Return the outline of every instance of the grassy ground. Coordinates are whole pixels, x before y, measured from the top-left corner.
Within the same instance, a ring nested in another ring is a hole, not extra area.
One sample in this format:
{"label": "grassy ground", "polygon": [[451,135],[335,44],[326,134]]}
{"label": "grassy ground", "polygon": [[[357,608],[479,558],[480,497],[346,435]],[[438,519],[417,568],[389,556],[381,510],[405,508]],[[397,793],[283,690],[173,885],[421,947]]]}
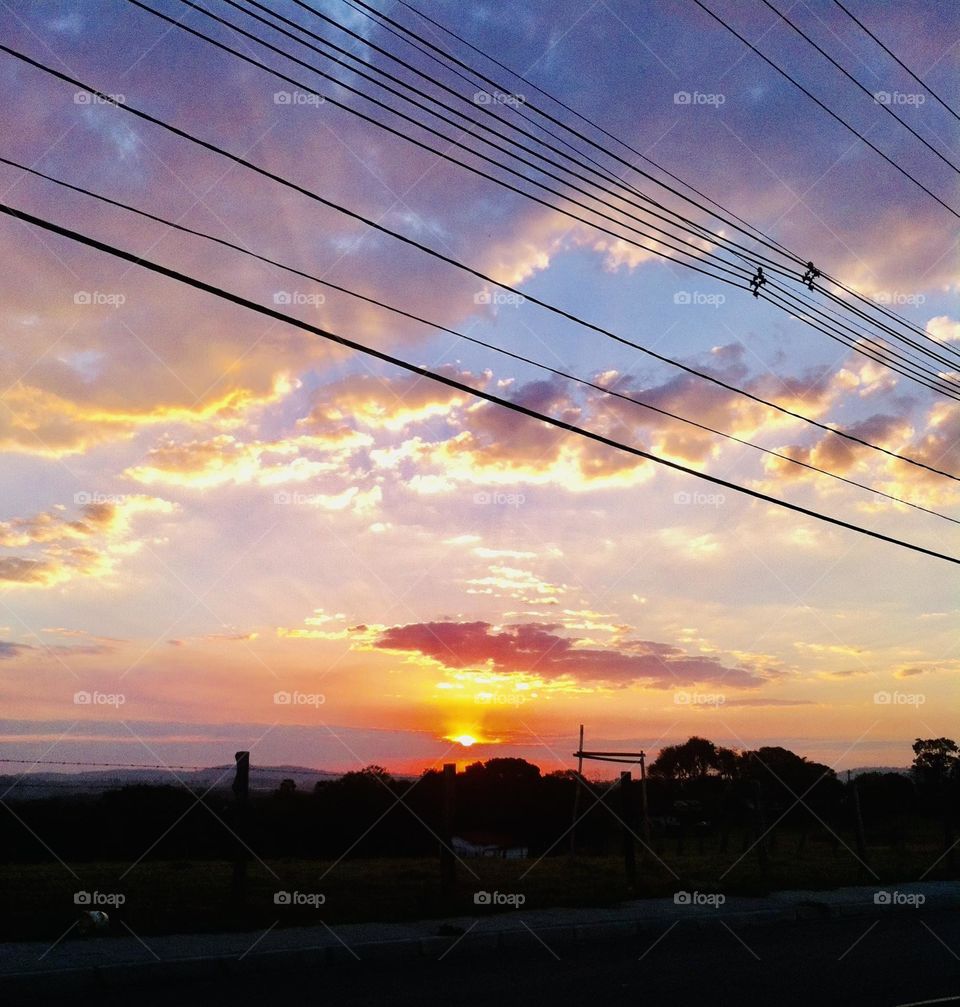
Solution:
{"label": "grassy ground", "polygon": [[[83,863],[70,865],[76,876],[60,863],[0,865],[0,884],[8,911],[0,917],[0,939],[56,939],[81,911],[73,899],[76,891],[125,896],[123,906],[101,905],[115,921],[124,920],[140,934],[263,928],[279,920],[281,925],[418,919],[494,911],[474,904],[475,891],[523,894],[526,908],[609,905],[621,900],[691,890],[757,895],[786,888],[828,889],[849,884],[892,884],[957,876],[945,858],[931,869],[943,850],[938,836],[932,831],[898,847],[872,846],[868,858],[876,878],[856,862],[853,836],[843,836],[839,845],[824,835],[811,837],[798,857],[796,836],[781,834],[769,852],[765,870],[754,850],[744,853],[745,837],[733,835],[724,853],[717,839],[688,840],[679,851],[675,841],[664,841],[655,854],[638,855],[635,886],[627,883],[622,858],[552,856],[539,861],[470,860],[457,863],[457,893],[445,901],[440,891],[438,860],[347,860],[337,863],[301,860],[249,861],[246,910],[237,911],[230,902],[232,866],[225,862],[144,861],[132,868],[126,863]],[[323,895],[323,905],[277,905],[276,892],[298,893],[302,897]]]}

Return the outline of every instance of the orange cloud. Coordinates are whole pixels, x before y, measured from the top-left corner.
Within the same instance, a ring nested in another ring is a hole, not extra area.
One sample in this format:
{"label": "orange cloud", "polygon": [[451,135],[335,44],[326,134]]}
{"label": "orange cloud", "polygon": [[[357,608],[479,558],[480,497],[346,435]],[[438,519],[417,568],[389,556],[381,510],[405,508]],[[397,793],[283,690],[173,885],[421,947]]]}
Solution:
{"label": "orange cloud", "polygon": [[535,673],[545,679],[566,679],[621,687],[636,683],[661,688],[723,681],[732,688],[756,687],[764,680],[751,669],[742,666],[728,667],[716,658],[689,654],[671,645],[638,640],[607,648],[583,647],[578,639],[559,636],[556,624],[531,623],[497,628],[486,622],[429,622],[390,627],[373,644],[376,648],[399,653],[417,653],[449,669],[489,668],[500,673]]}
{"label": "orange cloud", "polygon": [[112,573],[120,559],[138,551],[143,541],[134,537],[132,524],[143,515],[167,517],[175,512],[175,506],[162,499],[144,496],[114,496],[110,502],[88,503],[80,507],[80,518],[67,519],[63,506],[31,517],[0,523],[0,548],[26,550],[28,554],[0,556],[0,586],[50,587],[78,578],[104,578]]}

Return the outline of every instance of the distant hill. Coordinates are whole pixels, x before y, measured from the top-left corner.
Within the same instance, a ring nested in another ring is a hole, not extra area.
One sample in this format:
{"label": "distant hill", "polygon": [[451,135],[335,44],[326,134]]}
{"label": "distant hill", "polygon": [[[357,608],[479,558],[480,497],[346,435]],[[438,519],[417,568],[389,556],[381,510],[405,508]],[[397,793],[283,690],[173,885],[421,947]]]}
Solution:
{"label": "distant hill", "polygon": [[[233,783],[235,767],[231,764],[197,770],[116,769],[65,773],[31,772],[21,779],[14,775],[0,776],[0,793],[8,790],[8,797],[15,799],[36,799],[57,796],[71,796],[96,795],[112,789],[138,784],[185,786],[198,793],[229,789]],[[283,779],[293,779],[298,790],[311,791],[317,782],[337,779],[343,774],[295,766],[250,766],[250,793],[275,791]]]}
{"label": "distant hill", "polygon": [[[852,768],[850,771],[853,778],[869,773],[881,773],[879,774],[892,773],[906,775],[910,775],[910,767],[880,766],[872,766],[870,767],[864,767]],[[838,772],[838,776],[843,779],[846,779],[846,770]]]}

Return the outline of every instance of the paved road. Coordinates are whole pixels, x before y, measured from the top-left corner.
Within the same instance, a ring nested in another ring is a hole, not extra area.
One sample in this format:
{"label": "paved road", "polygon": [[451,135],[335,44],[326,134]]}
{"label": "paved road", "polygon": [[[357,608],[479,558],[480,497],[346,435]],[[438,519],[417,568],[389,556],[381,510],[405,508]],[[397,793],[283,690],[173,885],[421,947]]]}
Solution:
{"label": "paved road", "polygon": [[[662,937],[548,949],[531,936],[528,949],[460,955],[454,947],[441,962],[423,960],[392,964],[355,963],[271,975],[259,974],[154,988],[107,990],[88,997],[100,1007],[168,1007],[170,1003],[202,1004],[207,1007],[298,1003],[329,1003],[342,1007],[452,1005],[459,1007],[540,1007],[591,1007],[623,1004],[638,1007],[700,1003],[751,1007],[836,1004],[846,1007],[879,1007],[935,1001],[960,1006],[960,912],[899,913],[880,920],[846,918],[741,928],[734,933],[718,921],[700,929],[680,922]],[[61,1001],[45,998],[45,1003],[76,1003],[76,995]]]}

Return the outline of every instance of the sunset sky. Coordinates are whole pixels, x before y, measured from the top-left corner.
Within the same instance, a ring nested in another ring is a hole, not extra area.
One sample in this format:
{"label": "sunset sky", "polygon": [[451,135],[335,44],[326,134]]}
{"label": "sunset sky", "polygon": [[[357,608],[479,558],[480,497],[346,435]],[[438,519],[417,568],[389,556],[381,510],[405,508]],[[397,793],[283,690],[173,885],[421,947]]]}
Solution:
{"label": "sunset sky", "polygon": [[[786,512],[524,418],[5,217],[0,222],[0,459],[0,757],[216,765],[249,748],[253,763],[350,770],[375,762],[405,773],[446,762],[517,754],[548,769],[570,767],[579,723],[594,747],[656,750],[696,733],[737,749],[775,743],[838,767],[909,764],[914,737],[957,736],[957,567]],[[547,302],[764,397],[951,472],[960,472],[960,405],[864,359],[760,299],[650,254],[494,184],[326,103],[276,103],[284,83],[120,0],[5,4],[0,15],[3,43]],[[948,342],[960,343],[957,220],[687,0],[476,3],[424,0],[423,9],[774,238]],[[500,290],[111,106],[79,99],[71,86],[0,53],[0,155],[234,243],[449,327],[895,494],[960,518],[958,484],[850,444],[702,381]],[[475,386],[735,482],[946,553],[960,553],[956,526],[655,415],[223,248],[0,165],[2,201]],[[756,0],[711,0],[708,4],[951,206],[960,206],[956,175]],[[955,93],[960,11],[928,1],[850,5],[903,60],[949,100]],[[872,90],[911,95],[921,88],[830,2],[794,3],[790,15]],[[960,159],[957,121],[929,98],[896,111],[939,148]],[[411,51],[339,0],[313,5],[369,40],[411,58]],[[231,43],[367,113],[370,106],[247,42]],[[386,68],[388,61],[284,1],[269,5]],[[175,0],[144,1],[225,42],[231,33]],[[508,75],[432,29],[429,38],[501,79]],[[400,4],[373,4],[419,32],[426,26]],[[266,29],[222,2],[217,13],[267,37]],[[678,105],[677,91],[723,98]],[[635,174],[630,180],[661,200],[663,192]]]}

